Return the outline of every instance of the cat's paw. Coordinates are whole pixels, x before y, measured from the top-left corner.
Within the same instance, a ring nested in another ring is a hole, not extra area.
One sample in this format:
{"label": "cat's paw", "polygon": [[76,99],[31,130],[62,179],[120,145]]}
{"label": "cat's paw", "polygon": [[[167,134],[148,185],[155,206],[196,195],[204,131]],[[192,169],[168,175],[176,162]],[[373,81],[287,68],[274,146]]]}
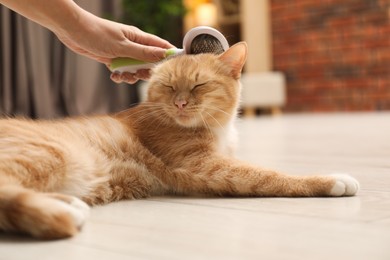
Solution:
{"label": "cat's paw", "polygon": [[84,202],[76,197],[72,197],[72,200],[67,204],[70,206],[68,211],[72,216],[75,224],[79,230],[81,229],[84,224],[90,213],[90,209],[88,205]]}
{"label": "cat's paw", "polygon": [[7,209],[7,213],[12,219],[12,223],[6,226],[6,230],[30,234],[34,237],[42,239],[56,239],[69,237],[78,233],[89,215],[89,206],[78,198],[62,194],[38,193],[37,192],[21,190],[18,194],[10,198],[9,205]]}
{"label": "cat's paw", "polygon": [[61,202],[63,209],[72,217],[74,225],[80,230],[89,216],[90,212],[90,208],[85,202],[81,200],[76,197],[60,194],[51,194],[51,197]]}
{"label": "cat's paw", "polygon": [[338,197],[339,196],[352,196],[356,194],[359,189],[359,183],[357,180],[350,176],[346,174],[332,174],[331,177],[333,177],[335,181],[334,185],[331,190],[329,195],[332,196]]}

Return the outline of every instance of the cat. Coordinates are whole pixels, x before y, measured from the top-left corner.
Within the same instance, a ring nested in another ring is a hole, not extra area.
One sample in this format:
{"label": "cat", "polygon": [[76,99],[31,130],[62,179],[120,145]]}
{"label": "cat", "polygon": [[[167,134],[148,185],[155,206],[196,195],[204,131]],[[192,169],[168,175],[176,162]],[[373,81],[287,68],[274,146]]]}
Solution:
{"label": "cat", "polygon": [[147,101],[114,115],[81,117],[52,120],[35,120],[6,118],[0,120],[0,230],[18,232],[42,239],[55,239],[69,237],[78,233],[88,216],[89,206],[127,199],[135,199],[158,195],[170,194],[216,196],[268,197],[349,196],[355,195],[360,186],[355,179],[347,175],[311,176],[303,177],[291,176],[253,166],[235,159],[233,155],[236,139],[234,124],[239,104],[241,86],[239,80],[247,55],[247,46],[244,41],[236,44],[220,55],[210,54],[184,55],[170,59],[155,68],[150,80]]}

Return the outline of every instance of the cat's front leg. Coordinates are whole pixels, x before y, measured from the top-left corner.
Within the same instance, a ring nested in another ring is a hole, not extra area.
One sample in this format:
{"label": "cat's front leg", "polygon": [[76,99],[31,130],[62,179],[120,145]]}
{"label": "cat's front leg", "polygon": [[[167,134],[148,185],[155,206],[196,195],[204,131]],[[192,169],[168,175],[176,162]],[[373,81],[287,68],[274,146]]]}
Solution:
{"label": "cat's front leg", "polygon": [[359,190],[359,183],[353,178],[347,175],[340,174],[325,176],[294,176],[282,174],[274,171],[266,170],[229,158],[217,157],[210,157],[191,164],[184,168],[177,169],[173,172],[174,176],[172,185],[176,192],[188,194],[199,194],[239,196],[290,197],[339,196],[352,196]]}

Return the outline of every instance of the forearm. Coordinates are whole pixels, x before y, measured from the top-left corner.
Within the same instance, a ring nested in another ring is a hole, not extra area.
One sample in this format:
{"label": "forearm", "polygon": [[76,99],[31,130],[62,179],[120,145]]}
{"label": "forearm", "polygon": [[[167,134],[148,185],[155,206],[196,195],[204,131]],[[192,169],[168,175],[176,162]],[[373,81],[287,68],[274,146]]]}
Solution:
{"label": "forearm", "polygon": [[[105,64],[110,64],[112,59],[116,57],[128,57],[148,61],[158,61],[165,57],[166,49],[174,47],[170,43],[156,36],[144,32],[133,26],[107,20],[94,15],[78,6],[73,0],[0,0],[0,3],[31,20],[51,30],[58,38],[65,45],[76,53],[86,56]],[[145,78],[141,72],[137,74],[137,78],[131,73],[126,77],[120,77],[121,81],[126,81],[132,83],[136,82],[140,78]],[[119,82],[118,76],[114,78]]]}
{"label": "forearm", "polygon": [[71,0],[0,0],[0,3],[15,11],[29,19],[34,21],[54,32],[58,32],[70,30],[72,28],[78,28],[80,23],[80,19],[82,19],[82,14],[86,12]]}

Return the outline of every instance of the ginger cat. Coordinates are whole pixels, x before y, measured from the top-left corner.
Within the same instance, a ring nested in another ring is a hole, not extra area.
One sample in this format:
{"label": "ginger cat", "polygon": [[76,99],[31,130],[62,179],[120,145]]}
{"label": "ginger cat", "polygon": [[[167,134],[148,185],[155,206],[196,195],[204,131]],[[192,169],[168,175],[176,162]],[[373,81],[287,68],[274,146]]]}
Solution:
{"label": "ginger cat", "polygon": [[350,196],[355,194],[359,188],[358,181],[346,175],[314,176],[303,177],[291,176],[249,165],[232,157],[235,139],[234,123],[240,98],[240,75],[247,56],[247,45],[241,41],[221,55],[205,54],[180,56],[169,60],[156,67],[149,84],[148,101],[112,116],[92,116],[49,121],[44,120],[0,119],[0,230],[26,233],[34,237],[48,239],[68,237],[78,233],[88,215],[89,205],[103,204],[124,199],[134,199],[166,194],[225,196],[282,196],[295,197],[318,196]]}

